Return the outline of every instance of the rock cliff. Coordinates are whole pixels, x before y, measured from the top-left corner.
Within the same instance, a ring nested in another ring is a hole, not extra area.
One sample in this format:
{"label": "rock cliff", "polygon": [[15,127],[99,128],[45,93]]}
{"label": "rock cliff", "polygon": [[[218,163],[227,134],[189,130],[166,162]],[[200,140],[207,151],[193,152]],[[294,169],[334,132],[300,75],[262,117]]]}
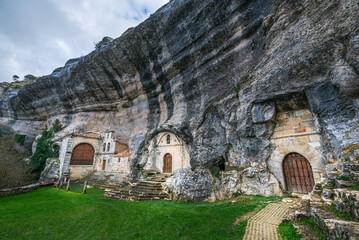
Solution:
{"label": "rock cliff", "polygon": [[58,117],[66,127],[64,133],[74,130],[103,130],[110,126],[125,139],[129,139],[132,156],[133,169],[141,169],[146,162],[145,152],[152,137],[163,131],[170,131],[182,138],[189,148],[192,168],[203,169],[231,164],[238,168],[257,167],[263,171],[270,154],[270,137],[273,133],[276,110],[285,109],[300,109],[304,106],[312,111],[320,128],[322,151],[327,161],[341,157],[343,148],[350,148],[359,144],[359,125],[357,120],[359,108],[359,6],[356,0],[329,0],[325,1],[309,0],[282,1],[276,0],[205,0],[172,0],[139,26],[128,30],[120,37],[101,46],[86,56],[68,61],[64,67],[56,69],[53,73],[23,87],[20,91],[3,93],[0,102],[0,122],[20,132],[33,136],[49,126]]}

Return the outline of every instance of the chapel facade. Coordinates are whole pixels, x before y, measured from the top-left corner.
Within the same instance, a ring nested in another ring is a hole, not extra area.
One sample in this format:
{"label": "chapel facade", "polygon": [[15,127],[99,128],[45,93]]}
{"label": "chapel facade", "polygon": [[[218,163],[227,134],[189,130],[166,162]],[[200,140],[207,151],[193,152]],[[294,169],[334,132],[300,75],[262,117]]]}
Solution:
{"label": "chapel facade", "polygon": [[127,143],[116,138],[115,136],[115,132],[110,130],[100,133],[96,132],[76,133],[72,133],[65,136],[61,139],[59,159],[60,159],[60,177],[68,177],[73,180],[81,179],[82,178],[93,172],[102,172],[127,173],[130,171],[129,162],[129,158],[131,154]]}

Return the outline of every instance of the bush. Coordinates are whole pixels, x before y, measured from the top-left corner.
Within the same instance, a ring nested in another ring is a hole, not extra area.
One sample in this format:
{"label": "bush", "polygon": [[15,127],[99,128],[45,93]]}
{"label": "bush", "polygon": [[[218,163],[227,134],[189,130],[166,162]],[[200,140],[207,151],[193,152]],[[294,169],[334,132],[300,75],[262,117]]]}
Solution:
{"label": "bush", "polygon": [[38,140],[35,152],[31,158],[32,169],[31,172],[37,176],[39,178],[41,173],[45,167],[46,163],[46,159],[54,157],[57,153],[59,149],[58,146],[53,145],[52,140],[52,139],[54,131],[52,128],[48,131],[44,131],[42,134],[41,138]]}
{"label": "bush", "polygon": [[26,135],[16,134],[15,137],[15,141],[22,146],[24,145],[25,141]]}
{"label": "bush", "polygon": [[14,140],[13,136],[8,135],[0,138],[0,189],[5,188],[23,186],[32,183],[34,178],[28,173],[30,169],[29,165],[28,165],[22,160],[27,156],[24,150],[19,147]]}
{"label": "bush", "polygon": [[278,230],[283,240],[293,240],[298,239],[298,240],[302,238],[303,236],[297,233],[297,231],[294,227],[291,222],[283,222],[278,226]]}
{"label": "bush", "polygon": [[56,133],[62,130],[63,128],[63,127],[60,121],[58,120],[60,119],[56,119],[52,126],[53,131]]}

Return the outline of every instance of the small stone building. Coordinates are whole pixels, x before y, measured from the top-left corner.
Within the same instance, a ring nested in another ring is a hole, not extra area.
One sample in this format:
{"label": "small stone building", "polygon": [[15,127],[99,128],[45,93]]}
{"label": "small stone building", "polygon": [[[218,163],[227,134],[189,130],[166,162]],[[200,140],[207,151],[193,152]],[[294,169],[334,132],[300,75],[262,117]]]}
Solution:
{"label": "small stone building", "polygon": [[144,168],[146,170],[155,170],[164,173],[173,173],[181,169],[191,168],[190,159],[187,147],[182,139],[181,139],[174,134],[170,132],[163,132],[154,137],[149,144],[149,148],[147,154],[148,159],[146,164]]}
{"label": "small stone building", "polygon": [[74,133],[64,136],[60,144],[60,177],[67,176],[74,180],[82,178],[95,171],[112,172],[123,172],[127,173],[130,171],[129,166],[129,158],[131,155],[127,143],[115,138],[115,134],[114,131],[107,131],[103,133],[90,132],[84,133]]}

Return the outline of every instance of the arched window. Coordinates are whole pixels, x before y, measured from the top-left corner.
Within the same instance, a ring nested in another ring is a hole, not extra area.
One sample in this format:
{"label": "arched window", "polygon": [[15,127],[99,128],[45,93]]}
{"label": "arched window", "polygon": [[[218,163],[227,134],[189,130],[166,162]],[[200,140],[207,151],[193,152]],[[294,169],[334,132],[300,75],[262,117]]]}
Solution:
{"label": "arched window", "polygon": [[95,152],[94,148],[89,144],[85,143],[83,143],[78,145],[73,149],[73,150],[71,158],[70,165],[93,165],[94,154]]}
{"label": "arched window", "polygon": [[110,149],[110,143],[108,143],[107,150],[109,153]]}
{"label": "arched window", "polygon": [[106,143],[104,143],[103,146],[103,152],[107,151],[106,150]]}
{"label": "arched window", "polygon": [[170,135],[167,135],[167,144],[170,144],[171,138],[170,140]]}

